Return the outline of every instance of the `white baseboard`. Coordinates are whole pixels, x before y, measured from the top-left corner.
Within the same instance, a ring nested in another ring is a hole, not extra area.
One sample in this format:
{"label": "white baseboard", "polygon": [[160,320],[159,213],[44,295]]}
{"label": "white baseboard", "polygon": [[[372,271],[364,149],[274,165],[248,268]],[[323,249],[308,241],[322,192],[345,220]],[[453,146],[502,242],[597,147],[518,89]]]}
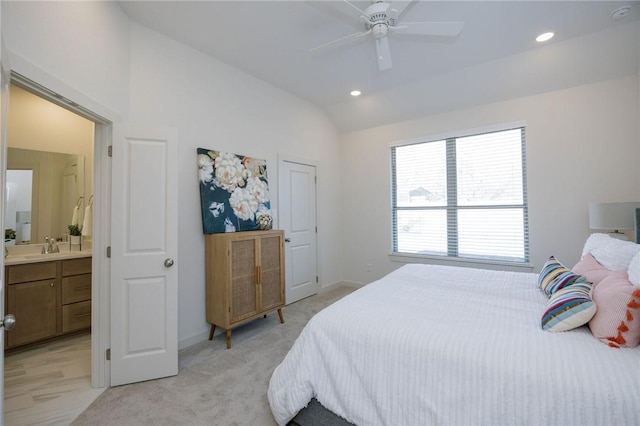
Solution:
{"label": "white baseboard", "polygon": [[332,283],[321,286],[319,293],[323,293],[330,290],[343,286],[356,288],[360,288],[365,286],[367,284],[358,282],[350,281],[338,281]]}
{"label": "white baseboard", "polygon": [[209,326],[203,330],[203,331],[182,339],[178,340],[178,350],[180,350],[190,346],[208,339],[209,331]]}

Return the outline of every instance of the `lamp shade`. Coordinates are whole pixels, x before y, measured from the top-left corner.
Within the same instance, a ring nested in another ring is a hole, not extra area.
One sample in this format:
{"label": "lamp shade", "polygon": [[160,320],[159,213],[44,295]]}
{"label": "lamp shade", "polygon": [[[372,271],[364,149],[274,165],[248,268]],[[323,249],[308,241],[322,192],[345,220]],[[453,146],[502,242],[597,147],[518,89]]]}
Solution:
{"label": "lamp shade", "polygon": [[591,229],[612,230],[627,230],[634,229],[635,225],[635,209],[640,207],[640,202],[620,202],[616,203],[589,203],[589,225]]}

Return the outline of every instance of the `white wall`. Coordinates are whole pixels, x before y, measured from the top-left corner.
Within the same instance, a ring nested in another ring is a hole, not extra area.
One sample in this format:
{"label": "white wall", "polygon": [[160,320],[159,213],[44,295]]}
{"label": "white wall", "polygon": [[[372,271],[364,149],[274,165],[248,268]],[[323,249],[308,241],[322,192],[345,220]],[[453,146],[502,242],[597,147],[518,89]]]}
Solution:
{"label": "white wall", "polygon": [[340,280],[340,194],[338,137],[334,127],[320,110],[290,94],[138,25],[132,25],[115,2],[2,2],[2,31],[10,56],[12,69],[113,121],[128,121],[150,125],[172,126],[178,129],[180,145],[179,156],[179,221],[179,268],[178,335],[180,347],[206,338],[208,326],[205,320],[204,289],[204,243],[200,213],[196,158],[196,147],[214,148],[267,159],[272,207],[277,208],[277,160],[279,153],[309,160],[318,163],[318,248],[320,284],[327,285]]}
{"label": "white wall", "polygon": [[340,280],[340,221],[339,212],[340,196],[338,136],[334,128],[319,109],[289,94],[142,26],[133,23],[131,30],[131,120],[140,123],[159,123],[177,128],[179,132],[179,277],[179,337],[182,345],[205,338],[207,330],[204,301],[205,287],[204,278],[205,262],[196,156],[196,148],[200,147],[226,151],[266,159],[272,205],[277,216],[278,194],[277,157],[284,154],[318,162],[318,208],[320,279],[322,286]]}
{"label": "white wall", "polygon": [[129,103],[129,19],[115,1],[70,2],[52,1],[2,1],[2,36],[8,50],[11,69],[111,120],[127,117]]}
{"label": "white wall", "polygon": [[[583,244],[589,234],[587,209],[590,201],[639,201],[640,168],[638,160],[640,156],[639,131],[638,74],[630,76],[543,94],[515,99],[341,135],[341,144],[343,183],[343,244],[344,250],[343,279],[363,283],[375,279],[402,265],[390,261],[388,255],[391,246],[390,223],[390,144],[395,141],[408,140],[450,132],[519,121],[526,121],[526,132],[531,260],[537,272],[551,253],[568,265],[573,265],[579,258]],[[374,265],[371,273],[364,272],[366,263]]]}

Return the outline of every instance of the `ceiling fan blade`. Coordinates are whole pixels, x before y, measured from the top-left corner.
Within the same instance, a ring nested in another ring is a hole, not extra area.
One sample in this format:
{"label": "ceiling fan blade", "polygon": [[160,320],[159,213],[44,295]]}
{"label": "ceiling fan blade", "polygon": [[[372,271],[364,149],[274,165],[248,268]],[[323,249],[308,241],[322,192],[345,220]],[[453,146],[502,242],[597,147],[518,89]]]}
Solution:
{"label": "ceiling fan blade", "polygon": [[360,32],[354,33],[336,40],[329,42],[314,48],[310,50],[311,53],[316,54],[320,54],[326,51],[336,48],[341,47],[360,40],[364,40],[367,38],[365,36],[371,33],[371,30],[364,32]]}
{"label": "ceiling fan blade", "polygon": [[455,37],[461,32],[464,26],[464,22],[400,22],[397,26],[388,28],[392,31],[407,34],[413,34]]}
{"label": "ceiling fan blade", "polygon": [[389,12],[393,18],[397,20],[410,10],[415,4],[416,0],[410,0],[408,1],[394,1],[391,9]]}
{"label": "ceiling fan blade", "polygon": [[344,4],[345,3],[357,12],[359,15],[360,16],[368,17],[367,13],[359,8],[357,6],[350,2],[346,0],[343,0]]}
{"label": "ceiling fan blade", "polygon": [[376,50],[379,70],[382,71],[392,68],[392,61],[388,39],[387,36],[376,39]]}

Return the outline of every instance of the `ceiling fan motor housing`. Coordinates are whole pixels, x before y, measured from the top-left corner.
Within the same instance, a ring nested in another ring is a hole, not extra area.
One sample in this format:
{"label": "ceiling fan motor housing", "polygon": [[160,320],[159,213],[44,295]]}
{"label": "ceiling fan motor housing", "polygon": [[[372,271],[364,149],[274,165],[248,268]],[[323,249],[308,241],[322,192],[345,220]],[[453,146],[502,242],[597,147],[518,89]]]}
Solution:
{"label": "ceiling fan motor housing", "polygon": [[383,2],[376,2],[369,6],[365,11],[367,13],[366,26],[366,30],[371,30],[374,36],[378,39],[387,35],[390,26],[395,25],[395,18],[386,14],[390,9],[390,4]]}

